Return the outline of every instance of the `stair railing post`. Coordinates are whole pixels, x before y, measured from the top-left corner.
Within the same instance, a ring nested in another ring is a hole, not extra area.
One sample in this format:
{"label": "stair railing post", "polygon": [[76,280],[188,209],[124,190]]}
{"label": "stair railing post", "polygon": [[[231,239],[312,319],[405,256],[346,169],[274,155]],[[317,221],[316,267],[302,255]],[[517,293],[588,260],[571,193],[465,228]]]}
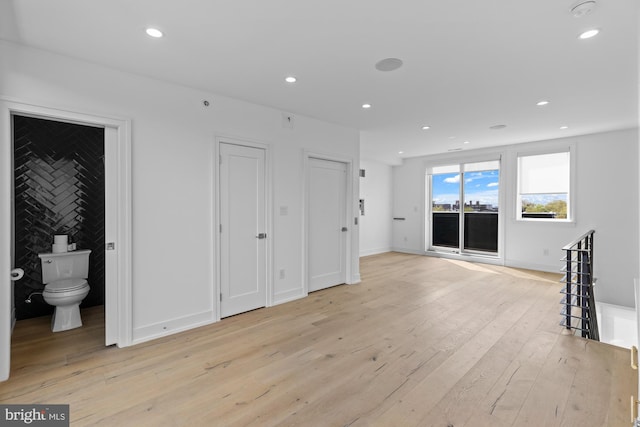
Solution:
{"label": "stair railing post", "polygon": [[577,295],[578,293],[577,304],[580,308],[581,324],[581,336],[586,337],[586,332],[587,326],[585,323],[584,296],[584,280],[583,282],[584,276],[584,258],[582,250],[583,248],[583,244],[582,239],[577,245],[578,262],[577,263]]}
{"label": "stair railing post", "polygon": [[566,252],[566,291],[565,314],[565,321],[566,329],[571,329],[571,286],[572,264],[571,266],[572,253],[569,248]]}
{"label": "stair railing post", "polygon": [[596,306],[594,289],[595,285],[594,272],[593,268],[594,264],[593,260],[594,246],[594,234],[593,232],[588,235],[589,241],[589,266],[588,264],[589,272],[589,307],[590,329],[590,338],[599,341],[599,334],[597,318],[597,310]]}

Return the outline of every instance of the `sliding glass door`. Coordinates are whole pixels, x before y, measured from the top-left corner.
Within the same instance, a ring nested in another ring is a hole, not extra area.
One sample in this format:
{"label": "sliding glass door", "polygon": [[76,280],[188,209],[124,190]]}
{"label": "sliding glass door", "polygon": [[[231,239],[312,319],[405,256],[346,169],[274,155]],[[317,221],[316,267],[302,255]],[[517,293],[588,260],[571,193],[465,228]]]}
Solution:
{"label": "sliding glass door", "polygon": [[451,252],[496,255],[498,251],[499,187],[499,160],[447,165],[430,168],[427,179],[431,202],[430,211],[430,249]]}
{"label": "sliding glass door", "polygon": [[431,193],[432,197],[431,212],[432,219],[431,225],[432,246],[444,248],[451,248],[458,249],[460,245],[460,197],[461,191],[459,165],[451,165],[434,168],[431,177]]}

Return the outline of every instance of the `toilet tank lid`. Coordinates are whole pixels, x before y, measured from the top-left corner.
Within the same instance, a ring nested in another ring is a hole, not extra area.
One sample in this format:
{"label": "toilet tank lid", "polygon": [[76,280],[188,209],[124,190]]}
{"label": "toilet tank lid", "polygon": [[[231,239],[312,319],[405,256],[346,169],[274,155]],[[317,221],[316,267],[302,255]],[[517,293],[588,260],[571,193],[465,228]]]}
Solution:
{"label": "toilet tank lid", "polygon": [[66,252],[58,253],[44,253],[38,254],[39,259],[40,258],[47,257],[56,257],[70,255],[74,254],[78,254],[91,253],[91,250],[87,249],[83,249],[85,250],[78,250]]}

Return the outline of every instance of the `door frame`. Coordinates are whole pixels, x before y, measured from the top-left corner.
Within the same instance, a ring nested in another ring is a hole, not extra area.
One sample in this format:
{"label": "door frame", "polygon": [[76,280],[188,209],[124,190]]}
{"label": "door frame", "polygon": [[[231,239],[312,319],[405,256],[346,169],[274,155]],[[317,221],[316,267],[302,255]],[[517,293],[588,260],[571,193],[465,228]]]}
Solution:
{"label": "door frame", "polygon": [[[115,307],[109,307],[105,312],[110,325],[114,326],[113,338],[118,348],[131,345],[132,337],[131,247],[131,121],[128,119],[95,115],[26,103],[10,98],[0,97],[0,169],[3,173],[0,177],[0,235],[12,235],[13,219],[12,201],[13,193],[13,133],[11,118],[14,114],[105,128],[105,156],[114,156],[117,164],[117,172],[112,193],[116,195],[116,204],[117,270],[115,287],[105,286],[105,301],[115,301]],[[0,298],[3,302],[0,312],[7,313],[5,305],[10,304],[11,286],[7,279],[11,268],[10,261],[13,250],[13,239],[3,239],[0,243]],[[11,332],[6,336],[5,318],[0,323],[0,347],[10,348]],[[10,361],[1,353],[0,358],[0,381],[8,378]],[[107,140],[113,140],[113,146],[107,146]]]}
{"label": "door frame", "polygon": [[302,274],[303,292],[306,297],[309,293],[309,239],[310,211],[309,207],[310,199],[309,187],[310,179],[310,167],[309,162],[310,158],[337,162],[346,164],[346,184],[345,217],[347,221],[348,232],[347,230],[345,254],[346,285],[360,282],[352,276],[354,272],[352,262],[354,246],[352,241],[358,224],[355,224],[354,189],[353,177],[354,165],[354,159],[349,157],[324,153],[314,152],[305,150],[303,153],[303,183],[302,188],[303,192],[302,221],[302,245],[303,263]]}
{"label": "door frame", "polygon": [[265,153],[265,217],[267,238],[266,245],[266,296],[265,307],[273,306],[273,257],[273,247],[274,241],[273,237],[272,198],[272,152],[270,144],[232,137],[216,136],[214,144],[212,163],[213,165],[212,184],[214,195],[213,218],[212,237],[214,258],[215,260],[212,275],[214,279],[213,288],[213,305],[215,309],[214,321],[221,321],[221,303],[220,299],[221,289],[221,247],[222,241],[220,233],[221,226],[220,173],[220,144],[228,144],[252,148],[263,149]]}

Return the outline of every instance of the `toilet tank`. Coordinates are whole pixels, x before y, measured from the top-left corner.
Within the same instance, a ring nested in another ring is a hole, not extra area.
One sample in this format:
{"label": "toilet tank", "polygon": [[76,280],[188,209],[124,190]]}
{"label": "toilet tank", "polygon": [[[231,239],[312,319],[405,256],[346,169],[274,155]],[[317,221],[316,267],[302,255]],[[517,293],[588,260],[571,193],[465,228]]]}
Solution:
{"label": "toilet tank", "polygon": [[77,250],[72,252],[60,253],[44,253],[38,255],[41,260],[42,270],[42,281],[44,285],[56,280],[76,278],[86,279],[88,277],[89,261],[89,256],[92,250]]}

